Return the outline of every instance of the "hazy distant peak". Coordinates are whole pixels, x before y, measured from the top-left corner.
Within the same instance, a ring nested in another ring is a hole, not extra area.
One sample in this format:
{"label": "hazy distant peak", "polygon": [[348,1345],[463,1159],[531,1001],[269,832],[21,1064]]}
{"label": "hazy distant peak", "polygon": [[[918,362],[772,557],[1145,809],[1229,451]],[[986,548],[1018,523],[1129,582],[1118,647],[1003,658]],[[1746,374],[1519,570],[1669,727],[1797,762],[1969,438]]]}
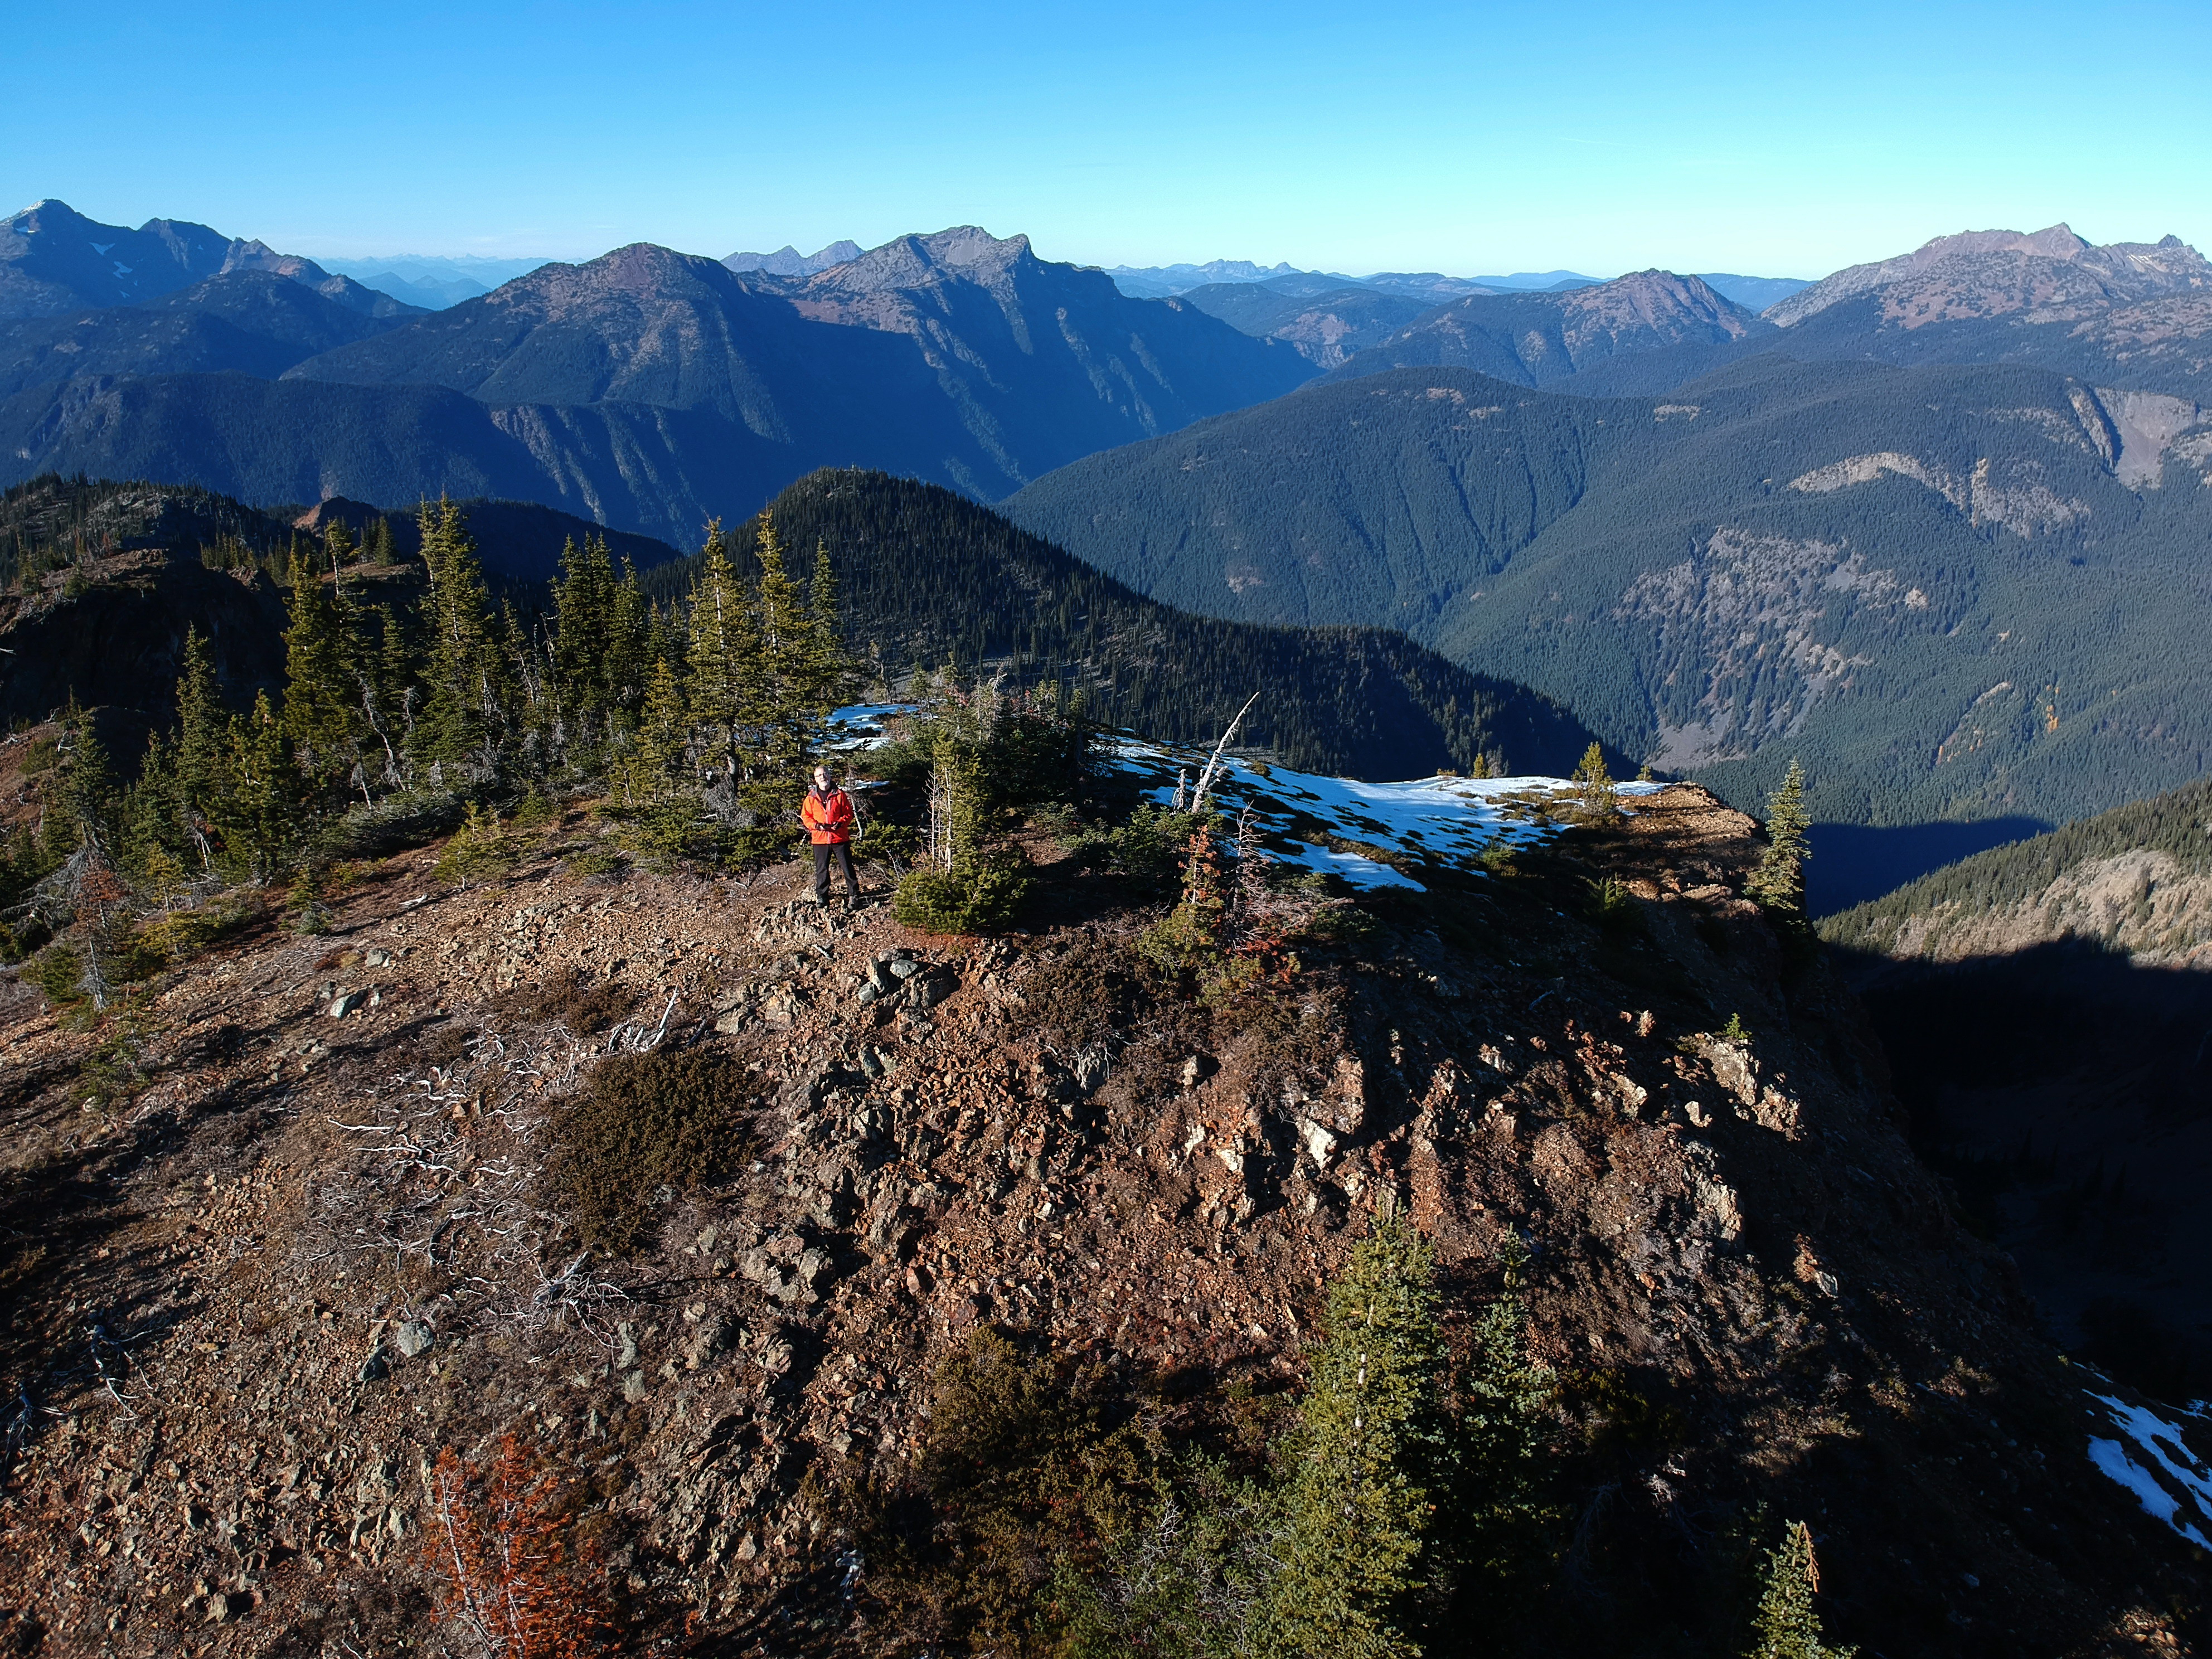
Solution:
{"label": "hazy distant peak", "polygon": [[803,255],[790,243],[773,253],[733,252],[720,262],[728,269],[736,272],[760,271],[769,275],[787,277],[805,277],[859,258],[864,250],[851,240],[839,240],[809,255]]}

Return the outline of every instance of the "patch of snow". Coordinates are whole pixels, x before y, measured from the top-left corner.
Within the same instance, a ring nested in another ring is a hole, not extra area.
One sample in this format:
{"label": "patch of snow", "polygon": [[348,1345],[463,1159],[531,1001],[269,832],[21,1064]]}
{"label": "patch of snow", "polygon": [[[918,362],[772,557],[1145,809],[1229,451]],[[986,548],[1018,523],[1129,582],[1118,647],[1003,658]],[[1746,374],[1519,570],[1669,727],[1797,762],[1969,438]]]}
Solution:
{"label": "patch of snow", "polygon": [[[1224,758],[1214,787],[1218,807],[1233,817],[1249,806],[1272,852],[1300,866],[1339,873],[1357,888],[1401,887],[1425,890],[1419,881],[1376,858],[1323,847],[1322,839],[1355,843],[1430,864],[1468,866],[1495,842],[1524,846],[1553,836],[1560,826],[1551,809],[1579,793],[1579,785],[1548,776],[1476,779],[1444,775],[1398,782],[1365,782]],[[1162,805],[1172,804],[1179,775],[1187,771],[1194,782],[1205,768],[1206,752],[1123,738],[1103,744],[1106,763],[1139,777],[1141,794]],[[1664,785],[1631,782],[1619,786],[1620,795],[1629,799],[1656,793]]]}
{"label": "patch of snow", "polygon": [[823,747],[834,752],[854,753],[883,748],[890,741],[884,723],[893,715],[918,712],[919,705],[909,703],[883,703],[845,706],[832,711],[825,719]]}
{"label": "patch of snow", "polygon": [[2103,1407],[2110,1421],[2143,1457],[2149,1467],[2137,1463],[2123,1441],[2091,1436],[2087,1453],[2094,1467],[2132,1493],[2145,1510],[2200,1548],[2212,1549],[2204,1530],[2187,1518],[2184,1509],[2193,1510],[2197,1521],[2212,1528],[2212,1470],[2190,1449],[2179,1427],[2145,1407],[2130,1406],[2114,1397],[2091,1393],[2089,1398]]}
{"label": "patch of snow", "polygon": [[132,268],[119,262],[115,262],[113,266],[115,273],[118,276],[131,274]]}
{"label": "patch of snow", "polygon": [[105,256],[115,244],[112,242],[107,244],[100,244],[94,241],[90,245],[96,254]]}
{"label": "patch of snow", "polygon": [[[1417,864],[1469,866],[1495,842],[1525,847],[1551,837],[1562,827],[1558,807],[1579,794],[1579,784],[1549,775],[1476,780],[1445,775],[1407,781],[1371,783],[1224,757],[1213,787],[1218,809],[1234,817],[1250,806],[1255,827],[1271,855],[1297,868],[1340,876],[1355,889],[1426,890],[1422,883],[1385,860],[1398,856]],[[1108,734],[1098,745],[1102,764],[1135,776],[1140,795],[1162,805],[1171,805],[1181,774],[1193,783],[1205,769],[1208,750]],[[848,755],[881,748],[890,742],[884,726],[891,717],[919,712],[917,703],[888,702],[844,706],[826,716],[822,747]],[[1630,802],[1663,789],[1660,783],[1629,782],[1616,786],[1626,812],[1634,811]]]}

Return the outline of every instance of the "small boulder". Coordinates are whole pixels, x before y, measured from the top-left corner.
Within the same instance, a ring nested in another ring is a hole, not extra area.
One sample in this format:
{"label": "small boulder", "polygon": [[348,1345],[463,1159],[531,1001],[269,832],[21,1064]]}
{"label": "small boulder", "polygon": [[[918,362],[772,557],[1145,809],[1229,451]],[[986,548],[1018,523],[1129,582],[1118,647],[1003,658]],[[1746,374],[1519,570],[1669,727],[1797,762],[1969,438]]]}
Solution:
{"label": "small boulder", "polygon": [[417,1357],[430,1349],[434,1341],[434,1329],[429,1323],[418,1320],[407,1320],[400,1322],[394,1333],[394,1343],[403,1356],[410,1358]]}

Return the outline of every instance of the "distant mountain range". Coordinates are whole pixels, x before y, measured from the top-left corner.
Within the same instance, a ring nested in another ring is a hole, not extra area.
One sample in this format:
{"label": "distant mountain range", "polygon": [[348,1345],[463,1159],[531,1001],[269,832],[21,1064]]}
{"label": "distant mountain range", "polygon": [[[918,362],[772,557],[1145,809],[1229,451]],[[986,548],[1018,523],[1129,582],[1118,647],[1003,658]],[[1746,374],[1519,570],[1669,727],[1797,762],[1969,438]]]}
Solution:
{"label": "distant mountain range", "polygon": [[860,257],[863,250],[855,243],[848,240],[830,243],[812,255],[802,255],[790,244],[773,253],[733,252],[720,261],[729,270],[738,272],[760,271],[770,275],[791,277],[811,276],[838,264],[848,263]]}
{"label": "distant mountain range", "polygon": [[204,225],[154,219],[135,231],[92,222],[58,201],[46,200],[0,221],[0,319],[50,317],[94,308],[138,304],[237,270],[263,270],[307,286],[339,307],[376,318],[398,318],[415,309],[296,256],[280,255],[260,242],[225,238]]}
{"label": "distant mountain range", "polygon": [[348,275],[368,287],[425,309],[441,309],[488,292],[549,262],[542,258],[455,258],[441,256],[402,255],[362,258],[320,260],[326,269]]}
{"label": "distant mountain range", "polygon": [[2212,758],[2212,695],[2197,665],[2212,602],[2212,411],[2180,398],[2108,391],[2031,368],[1801,364],[1767,356],[1656,398],[1555,396],[1449,365],[1337,374],[1289,397],[1076,463],[1029,486],[1006,504],[1015,520],[1145,592],[1183,608],[1258,622],[1382,624],[1559,698],[1621,750],[1757,804],[1794,756],[1811,770],[1816,813],[1838,823],[1901,824],[2014,815],[2059,821],[2197,776]]}
{"label": "distant mountain range", "polygon": [[1101,275],[1036,259],[1026,242],[967,228],[897,240],[806,277],[732,272],[720,262],[639,244],[582,265],[547,264],[487,295],[428,314],[380,297],[362,325],[250,306],[226,289],[194,327],[114,312],[75,325],[84,341],[31,329],[0,360],[0,477],[23,478],[47,470],[190,480],[252,501],[314,500],[331,494],[402,506],[438,492],[532,499],[684,544],[708,516],[742,517],[813,466],[860,461],[994,499],[1067,459],[1279,395],[1315,372],[1289,345],[1255,339],[1182,302],[1131,301]]}
{"label": "distant mountain range", "polygon": [[[1537,291],[1562,292],[1596,285],[1605,280],[1567,270],[1453,278],[1439,273],[1376,272],[1360,278],[1339,273],[1300,270],[1284,263],[1268,268],[1242,260],[1218,260],[1201,264],[1109,268],[1106,273],[1132,297],[1160,298],[1188,295],[1206,288],[1240,284],[1265,285],[1285,295],[1310,295],[1361,287],[1393,294],[1426,296],[1431,305],[1471,295]],[[1810,285],[1806,279],[1752,276],[1712,272],[1699,278],[1721,295],[1755,313]],[[732,256],[753,260],[765,256]]]}

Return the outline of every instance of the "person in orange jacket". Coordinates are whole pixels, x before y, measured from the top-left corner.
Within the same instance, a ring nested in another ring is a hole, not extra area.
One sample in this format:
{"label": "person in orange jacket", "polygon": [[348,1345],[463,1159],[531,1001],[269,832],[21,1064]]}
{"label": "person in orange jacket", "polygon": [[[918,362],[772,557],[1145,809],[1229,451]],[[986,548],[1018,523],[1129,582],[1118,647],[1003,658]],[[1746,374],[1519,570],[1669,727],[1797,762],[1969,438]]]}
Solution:
{"label": "person in orange jacket", "polygon": [[816,902],[826,907],[830,900],[830,863],[833,854],[842,871],[848,892],[848,908],[858,905],[860,894],[849,847],[858,820],[850,794],[835,784],[829,769],[817,766],[801,810],[801,820],[809,832],[813,848]]}

